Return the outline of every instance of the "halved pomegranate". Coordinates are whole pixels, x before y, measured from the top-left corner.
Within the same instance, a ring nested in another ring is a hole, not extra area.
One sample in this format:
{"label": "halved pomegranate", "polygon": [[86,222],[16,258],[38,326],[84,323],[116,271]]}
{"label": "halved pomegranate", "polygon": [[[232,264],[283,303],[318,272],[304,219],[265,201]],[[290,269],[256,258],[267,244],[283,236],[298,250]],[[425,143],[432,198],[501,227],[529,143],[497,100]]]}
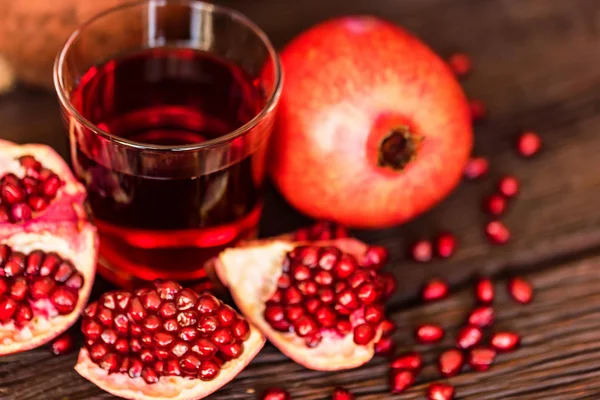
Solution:
{"label": "halved pomegranate", "polygon": [[46,145],[17,145],[0,139],[0,355],[31,349],[50,341],[70,327],[78,318],[87,301],[93,282],[95,273],[98,241],[95,227],[87,221],[85,206],[86,193],[82,185],[77,182],[62,158]]}
{"label": "halved pomegranate", "polygon": [[392,286],[390,276],[379,271],[387,259],[387,254],[381,247],[370,247],[357,240],[347,238],[306,244],[287,242],[281,240],[259,243],[243,248],[227,249],[219,255],[216,271],[222,283],[229,288],[236,303],[244,315],[266,335],[268,339],[286,355],[308,368],[316,370],[339,370],[357,367],[367,362],[373,357],[375,344],[381,339],[384,316],[383,302]]}
{"label": "halved pomegranate", "polygon": [[134,292],[117,291],[106,293],[85,309],[81,328],[85,339],[85,346],[81,349],[75,369],[78,373],[109,393],[128,399],[159,399],[182,400],[200,399],[214,392],[234,378],[255,356],[265,344],[264,336],[235,311],[207,292],[200,294],[171,281],[157,281],[149,288],[140,289]]}

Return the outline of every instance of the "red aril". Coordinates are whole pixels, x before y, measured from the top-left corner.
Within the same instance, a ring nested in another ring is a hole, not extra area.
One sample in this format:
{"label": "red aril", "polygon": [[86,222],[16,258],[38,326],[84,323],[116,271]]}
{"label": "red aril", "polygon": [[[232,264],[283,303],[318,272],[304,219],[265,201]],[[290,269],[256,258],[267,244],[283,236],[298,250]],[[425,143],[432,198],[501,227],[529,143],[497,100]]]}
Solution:
{"label": "red aril", "polygon": [[402,393],[415,383],[415,375],[413,371],[405,370],[397,370],[395,369],[390,371],[390,388],[392,393]]}
{"label": "red aril", "polygon": [[471,157],[464,168],[464,175],[467,179],[472,180],[478,179],[484,176],[488,173],[489,168],[489,164],[488,160],[482,157]]}
{"label": "red aril", "polygon": [[493,349],[485,347],[477,347],[469,350],[469,356],[468,360],[469,364],[473,370],[478,371],[485,371],[489,369],[495,359],[496,355],[496,351]]}
{"label": "red aril", "polygon": [[483,204],[484,210],[493,216],[499,216],[503,214],[506,209],[507,204],[506,199],[502,196],[498,194],[494,194],[485,198]]}
{"label": "red aril", "polygon": [[236,376],[254,357],[264,345],[265,338],[229,307],[208,293],[200,294],[188,289],[184,289],[174,282],[156,281],[150,287],[139,289],[133,292],[120,291],[104,293],[96,302],[89,305],[84,312],[81,328],[85,341],[75,368],[78,373],[104,390],[119,397],[140,399],[177,398],[182,400],[202,398],[217,390]]}
{"label": "red aril", "polygon": [[490,340],[491,346],[495,349],[500,352],[508,352],[513,350],[517,348],[520,343],[520,336],[513,332],[504,331],[506,332],[497,332],[493,334]]}
{"label": "red aril", "polygon": [[396,347],[395,341],[390,337],[382,337],[375,345],[375,354],[382,356],[388,356],[393,355]]}
{"label": "red aril", "polygon": [[517,150],[520,155],[524,157],[531,157],[536,154],[537,154],[541,147],[541,140],[537,133],[532,131],[528,131],[521,134],[518,139],[517,146]]}
{"label": "red aril", "polygon": [[438,256],[442,258],[447,258],[451,257],[454,253],[458,244],[456,238],[453,234],[447,232],[439,235],[436,240],[436,251]]}
{"label": "red aril", "polygon": [[442,383],[433,383],[429,385],[427,392],[427,400],[454,400],[455,391],[454,387],[448,384]]}
{"label": "red aril", "polygon": [[532,301],[533,297],[533,289],[530,283],[519,277],[515,277],[508,280],[508,290],[509,294],[513,297],[513,299],[522,304],[528,304]]}
{"label": "red aril", "polygon": [[382,330],[382,337],[388,337],[392,335],[395,331],[396,329],[396,325],[394,321],[389,320],[385,319],[381,324],[380,327]]}
{"label": "red aril", "polygon": [[353,400],[356,398],[350,392],[342,388],[336,388],[333,393],[331,399],[332,400]]}
{"label": "red aril", "polygon": [[53,341],[51,345],[51,352],[55,355],[61,355],[69,353],[73,349],[74,345],[74,341],[72,335],[66,332],[62,334]]}
{"label": "red aril", "polygon": [[[85,209],[86,192],[73,176],[65,162],[49,147],[41,145],[17,145],[0,139],[0,217],[8,216],[0,220],[0,289],[3,293],[0,297],[0,355],[27,350],[51,341],[66,330],[78,319],[79,313],[86,303],[94,280],[98,242],[96,230],[89,222]],[[44,206],[40,206],[39,198],[43,198]],[[57,349],[62,346],[59,340]],[[32,210],[30,204],[37,206]]]}
{"label": "red aril", "polygon": [[260,398],[262,400],[291,400],[291,397],[287,391],[283,389],[279,388],[272,388],[265,390],[262,394]]}
{"label": "red aril", "polygon": [[481,100],[473,99],[469,101],[469,106],[471,114],[472,119],[475,121],[482,119],[486,116],[487,112],[487,110],[485,104]]}
{"label": "red aril", "polygon": [[422,299],[425,301],[434,301],[446,298],[449,292],[449,287],[447,283],[443,280],[439,278],[434,278],[426,283],[422,291]]}
{"label": "red aril", "polygon": [[425,344],[435,343],[439,341],[443,338],[444,334],[444,330],[440,326],[431,324],[423,324],[418,327],[415,332],[415,336],[418,342]]}
{"label": "red aril", "polygon": [[473,326],[468,325],[460,330],[457,335],[456,340],[457,348],[465,350],[471,348],[479,344],[483,337],[483,333],[479,327]]}
{"label": "red aril", "polygon": [[485,232],[491,244],[501,245],[505,244],[509,241],[510,237],[510,232],[506,226],[500,221],[495,220],[490,222],[486,225]]}
{"label": "red aril", "polygon": [[433,248],[432,243],[428,240],[421,240],[414,243],[411,248],[411,255],[413,260],[424,263],[431,261],[433,253]]}
{"label": "red aril", "polygon": [[507,198],[511,198],[517,195],[519,191],[519,181],[515,177],[511,176],[505,176],[500,179],[498,185],[498,189],[501,194]]}
{"label": "red aril", "polygon": [[[335,370],[353,368],[366,363],[374,356],[376,343],[381,340],[384,322],[383,304],[386,299],[385,283],[379,270],[386,258],[368,257],[370,247],[354,239],[339,239],[305,244],[298,244],[285,241],[265,241],[234,249],[228,249],[219,255],[219,260],[216,264],[216,272],[222,283],[229,288],[236,303],[247,318],[264,333],[275,346],[292,359],[308,368],[316,370]],[[306,282],[325,272],[331,272],[332,279],[321,279],[317,293],[311,294],[301,290]],[[291,305],[303,307],[304,313],[294,321],[284,310]],[[290,277],[284,279],[286,288],[278,287],[284,275]],[[391,344],[384,341],[380,348]],[[299,277],[298,270],[304,271]]]}
{"label": "red aril", "polygon": [[420,370],[423,362],[422,358],[420,354],[415,352],[409,352],[411,353],[406,353],[394,358],[390,365],[391,369],[396,369],[416,371]]}
{"label": "red aril", "polygon": [[494,299],[494,286],[492,281],[488,278],[480,278],[477,282],[475,288],[475,296],[477,301],[482,304],[491,304]]}
{"label": "red aril", "polygon": [[460,373],[462,368],[464,364],[464,355],[462,351],[457,349],[450,349],[445,351],[439,356],[438,361],[438,367],[441,374],[445,377],[451,377],[456,375]]}
{"label": "red aril", "polygon": [[[270,171],[276,185],[288,201],[305,214],[357,227],[380,227],[396,225],[411,219],[427,210],[447,196],[457,186],[472,146],[472,124],[468,104],[460,86],[444,61],[417,39],[399,27],[374,17],[364,16],[351,16],[329,20],[301,33],[280,52],[286,80],[281,97],[276,130],[273,136]],[[423,82],[436,81],[423,90]],[[399,200],[398,193],[405,194]]]}
{"label": "red aril", "polygon": [[448,64],[451,69],[458,77],[462,77],[466,75],[471,71],[472,67],[472,63],[470,57],[465,53],[458,52],[451,55],[448,59]]}
{"label": "red aril", "polygon": [[495,316],[494,309],[490,306],[481,306],[472,311],[468,318],[468,324],[481,328],[488,328],[493,324]]}

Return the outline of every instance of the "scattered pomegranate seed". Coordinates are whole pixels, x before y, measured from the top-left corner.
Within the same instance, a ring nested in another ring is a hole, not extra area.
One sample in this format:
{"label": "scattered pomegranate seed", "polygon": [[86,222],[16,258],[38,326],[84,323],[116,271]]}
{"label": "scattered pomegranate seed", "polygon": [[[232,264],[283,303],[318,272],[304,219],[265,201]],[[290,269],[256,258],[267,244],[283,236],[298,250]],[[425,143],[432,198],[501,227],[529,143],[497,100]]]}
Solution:
{"label": "scattered pomegranate seed", "polygon": [[498,184],[498,189],[501,194],[506,197],[509,198],[513,197],[517,195],[519,190],[519,182],[516,177],[510,176],[506,176],[501,178]]}
{"label": "scattered pomegranate seed", "polygon": [[470,324],[476,326],[480,328],[486,328],[491,326],[494,322],[495,314],[493,308],[489,306],[481,306],[472,311],[473,312],[469,315],[468,322]]}
{"label": "scattered pomegranate seed", "polygon": [[389,356],[393,354],[395,350],[396,345],[394,340],[390,337],[385,337],[387,338],[381,338],[375,345],[375,354],[383,356]]}
{"label": "scattered pomegranate seed", "polygon": [[428,386],[427,396],[428,400],[450,400],[454,399],[455,390],[454,387],[448,384],[440,383],[433,383]]}
{"label": "scattered pomegranate seed", "polygon": [[288,392],[283,389],[277,388],[271,388],[264,391],[261,397],[261,400],[290,400],[291,398]]}
{"label": "scattered pomegranate seed", "polygon": [[473,326],[466,326],[459,331],[457,335],[456,342],[458,348],[465,350],[473,347],[479,344],[483,337],[483,333],[479,327]]}
{"label": "scattered pomegranate seed", "polygon": [[541,140],[537,133],[532,131],[528,131],[521,134],[518,139],[517,145],[517,149],[520,155],[524,157],[530,157],[536,154],[540,150],[541,146]]}
{"label": "scattered pomegranate seed", "polygon": [[513,277],[508,282],[508,290],[513,299],[522,304],[527,304],[531,302],[533,298],[533,289],[531,285],[526,281],[522,278],[518,277]]}
{"label": "scattered pomegranate seed", "polygon": [[476,298],[479,303],[486,304],[492,304],[494,297],[494,286],[492,282],[489,278],[480,278],[476,285],[475,293]]}
{"label": "scattered pomegranate seed", "polygon": [[356,398],[350,392],[342,388],[336,388],[333,393],[331,399],[332,400],[353,400]]}
{"label": "scattered pomegranate seed", "polygon": [[390,374],[390,388],[393,393],[401,393],[405,391],[414,384],[415,380],[415,376],[412,371],[404,370],[392,370]]}
{"label": "scattered pomegranate seed", "polygon": [[489,163],[486,158],[480,157],[472,157],[468,162],[464,169],[464,173],[465,177],[471,180],[477,179],[487,174],[489,167]]}
{"label": "scattered pomegranate seed", "polygon": [[441,374],[445,377],[451,377],[459,374],[464,364],[464,355],[462,351],[457,349],[450,349],[445,351],[439,356],[438,363],[438,367]]}
{"label": "scattered pomegranate seed", "polygon": [[470,99],[469,105],[471,116],[473,120],[474,121],[482,119],[486,116],[487,112],[487,110],[485,104],[480,100],[476,99],[472,99],[471,101]]}
{"label": "scattered pomegranate seed", "polygon": [[518,334],[511,332],[498,332],[493,334],[490,340],[490,344],[497,350],[501,352],[508,352],[514,350],[520,343],[520,337]]}
{"label": "scattered pomegranate seed", "polygon": [[382,337],[388,337],[392,335],[395,331],[396,330],[396,326],[394,321],[389,320],[385,319],[380,325],[380,326],[382,330]]}
{"label": "scattered pomegranate seed", "polygon": [[440,326],[431,324],[425,324],[418,327],[415,334],[417,340],[421,343],[426,344],[435,343],[439,341],[443,338],[444,334],[444,330]]}
{"label": "scattered pomegranate seed", "polygon": [[74,341],[72,335],[67,332],[61,335],[52,342],[51,346],[51,350],[54,355],[61,355],[65,354],[69,352],[73,349],[74,345]]}
{"label": "scattered pomegranate seed", "polygon": [[483,207],[485,211],[494,216],[499,216],[503,214],[506,209],[507,204],[506,199],[502,196],[498,194],[494,194],[489,196],[484,199]]}
{"label": "scattered pomegranate seed", "polygon": [[450,56],[448,60],[448,64],[457,77],[461,77],[465,76],[471,71],[472,67],[472,63],[470,58],[467,54],[458,52],[460,53],[455,53]]}
{"label": "scattered pomegranate seed", "polygon": [[432,253],[433,251],[431,242],[427,240],[420,240],[413,244],[411,251],[411,253],[413,260],[424,263],[431,261],[432,257]]}
{"label": "scattered pomegranate seed", "polygon": [[485,231],[488,238],[491,243],[499,245],[505,244],[509,241],[510,237],[510,232],[504,224],[500,221],[492,221],[487,224]]}
{"label": "scattered pomegranate seed", "polygon": [[469,364],[473,370],[478,371],[484,371],[488,370],[495,359],[496,353],[494,349],[483,347],[476,347],[478,348],[471,349],[469,353]]}
{"label": "scattered pomegranate seed", "polygon": [[456,238],[453,234],[445,232],[439,235],[436,241],[436,247],[437,255],[443,258],[447,258],[451,257],[454,253],[457,246],[457,242]]}
{"label": "scattered pomegranate seed", "polygon": [[449,287],[447,283],[443,280],[439,278],[434,278],[427,282],[422,291],[422,297],[424,301],[434,301],[446,298],[449,292]]}
{"label": "scattered pomegranate seed", "polygon": [[417,371],[421,368],[423,360],[420,354],[415,352],[406,353],[401,355],[397,357],[391,362],[390,367],[393,369],[399,369],[406,370]]}

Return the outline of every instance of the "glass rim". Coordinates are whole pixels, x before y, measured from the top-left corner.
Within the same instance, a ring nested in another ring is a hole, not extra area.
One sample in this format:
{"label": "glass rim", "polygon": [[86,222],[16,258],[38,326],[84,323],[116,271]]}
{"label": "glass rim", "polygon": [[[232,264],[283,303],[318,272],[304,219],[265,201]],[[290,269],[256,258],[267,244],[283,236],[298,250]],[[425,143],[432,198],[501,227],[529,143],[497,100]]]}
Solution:
{"label": "glass rim", "polygon": [[[100,12],[84,22],[73,32],[69,36],[58,52],[53,65],[53,75],[54,87],[60,102],[80,123],[96,134],[126,147],[150,151],[195,151],[213,147],[229,142],[254,128],[270,112],[274,109],[281,94],[283,75],[279,57],[266,33],[251,20],[242,13],[231,8],[206,2],[202,0],[138,0],[112,7]],[[110,133],[102,129],[83,116],[73,105],[68,97],[61,71],[64,67],[66,55],[73,44],[86,28],[101,18],[124,9],[150,4],[165,6],[170,3],[188,5],[192,8],[207,10],[212,13],[216,12],[224,14],[246,26],[258,37],[265,46],[274,65],[273,72],[275,74],[274,85],[271,95],[267,98],[264,106],[252,119],[236,129],[226,134],[197,144],[175,145],[160,145],[144,143],[123,138]]]}

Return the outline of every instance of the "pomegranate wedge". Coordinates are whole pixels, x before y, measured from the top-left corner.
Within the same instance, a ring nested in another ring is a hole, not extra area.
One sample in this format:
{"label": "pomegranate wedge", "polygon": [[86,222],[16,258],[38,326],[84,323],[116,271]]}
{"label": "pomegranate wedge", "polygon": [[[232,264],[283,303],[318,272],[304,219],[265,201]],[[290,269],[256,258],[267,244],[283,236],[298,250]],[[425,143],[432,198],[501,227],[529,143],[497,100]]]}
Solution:
{"label": "pomegranate wedge", "polygon": [[[219,255],[216,271],[223,284],[229,288],[236,303],[244,315],[267,336],[272,343],[293,360],[313,370],[337,370],[355,368],[369,361],[374,356],[375,346],[382,334],[381,324],[384,320],[383,302],[389,294],[384,291],[390,276],[379,272],[382,263],[373,261],[371,248],[360,241],[348,238],[304,244],[278,240],[269,242],[256,243],[243,247],[226,250]],[[384,261],[387,257],[380,257],[376,259]]]}

